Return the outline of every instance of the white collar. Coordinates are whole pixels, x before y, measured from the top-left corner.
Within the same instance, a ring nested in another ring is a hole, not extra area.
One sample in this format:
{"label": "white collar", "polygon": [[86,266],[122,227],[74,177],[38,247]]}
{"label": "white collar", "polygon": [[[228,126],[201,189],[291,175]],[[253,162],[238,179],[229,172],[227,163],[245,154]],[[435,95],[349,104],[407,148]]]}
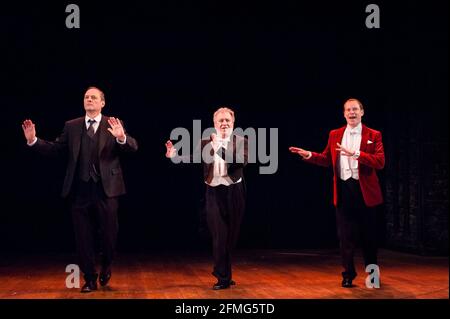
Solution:
{"label": "white collar", "polygon": [[222,138],[218,136],[217,137],[217,141],[222,142],[228,142],[226,143],[230,142],[231,138],[231,135],[225,138]]}
{"label": "white collar", "polygon": [[[94,121],[95,119],[96,123],[100,123],[102,116],[102,114],[100,113],[94,118],[93,119]],[[90,123],[88,121],[92,119],[92,118],[91,118],[87,115],[85,115],[85,123],[88,124]]]}
{"label": "white collar", "polygon": [[348,125],[347,124],[346,131],[354,133],[361,134],[362,130],[362,123],[360,122],[357,126],[353,128]]}

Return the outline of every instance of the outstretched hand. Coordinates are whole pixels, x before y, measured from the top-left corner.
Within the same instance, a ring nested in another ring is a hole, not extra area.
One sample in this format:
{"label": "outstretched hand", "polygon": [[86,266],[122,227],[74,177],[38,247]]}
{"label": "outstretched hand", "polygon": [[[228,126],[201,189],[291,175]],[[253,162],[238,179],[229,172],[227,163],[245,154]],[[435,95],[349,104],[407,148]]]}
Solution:
{"label": "outstretched hand", "polygon": [[33,142],[35,140],[36,136],[35,124],[29,119],[26,119],[22,124],[22,128],[26,139],[29,144]]}
{"label": "outstretched hand", "polygon": [[304,158],[308,157],[310,153],[310,152],[301,148],[295,147],[289,147],[289,151],[293,153],[297,154],[303,157]]}
{"label": "outstretched hand", "polygon": [[171,158],[175,156],[176,154],[176,150],[173,145],[173,143],[169,140],[165,143],[166,148],[166,152],[165,156],[168,158]]}
{"label": "outstretched hand", "polygon": [[109,132],[121,142],[123,142],[125,139],[125,132],[122,125],[120,120],[118,118],[110,117],[108,120],[108,122],[111,127],[109,128],[108,129]]}

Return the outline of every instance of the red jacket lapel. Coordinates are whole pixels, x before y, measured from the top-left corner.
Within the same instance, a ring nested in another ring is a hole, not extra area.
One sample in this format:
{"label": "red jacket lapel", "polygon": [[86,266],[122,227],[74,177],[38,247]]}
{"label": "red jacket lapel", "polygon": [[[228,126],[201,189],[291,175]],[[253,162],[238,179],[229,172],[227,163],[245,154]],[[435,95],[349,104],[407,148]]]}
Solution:
{"label": "red jacket lapel", "polygon": [[331,144],[330,146],[332,154],[332,157],[334,165],[336,164],[337,160],[338,153],[336,149],[338,147],[337,144],[338,143],[340,144],[342,141],[343,135],[345,131],[346,127],[345,125],[343,128],[337,129]]}
{"label": "red jacket lapel", "polygon": [[369,132],[368,128],[364,125],[362,125],[361,139],[360,150],[361,151],[366,151],[367,143],[369,139]]}

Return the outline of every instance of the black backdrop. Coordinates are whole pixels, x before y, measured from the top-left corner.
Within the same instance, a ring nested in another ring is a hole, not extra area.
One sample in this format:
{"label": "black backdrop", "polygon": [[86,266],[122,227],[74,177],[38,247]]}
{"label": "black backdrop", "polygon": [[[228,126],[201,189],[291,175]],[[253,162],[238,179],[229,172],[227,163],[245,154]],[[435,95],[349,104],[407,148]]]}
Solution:
{"label": "black backdrop", "polygon": [[[381,11],[381,29],[366,29],[365,2],[287,2],[202,5],[196,2],[76,2],[81,8],[81,29],[65,28],[66,2],[57,4],[25,3],[1,7],[1,90],[2,124],[0,251],[73,251],[73,240],[70,216],[64,202],[59,196],[64,174],[64,162],[39,157],[27,151],[20,124],[26,117],[36,122],[38,137],[53,139],[59,134],[66,120],[83,115],[82,97],[87,86],[96,85],[105,91],[107,104],[103,113],[124,119],[128,132],[141,144],[139,152],[123,159],[128,191],[121,204],[119,247],[121,251],[139,251],[163,249],[195,249],[207,246],[208,242],[199,235],[199,205],[203,188],[200,168],[175,166],[164,158],[164,143],[174,127],[185,127],[192,131],[192,119],[201,119],[203,129],[212,124],[212,113],[218,106],[227,105],[236,111],[236,127],[279,128],[279,168],[275,175],[260,175],[256,164],[247,167],[248,204],[239,245],[243,248],[307,248],[336,247],[334,211],[332,204],[331,171],[305,164],[287,151],[292,144],[320,152],[325,147],[329,130],[343,125],[342,104],[348,97],[358,97],[365,105],[364,124],[382,131],[386,150],[395,149],[396,136],[415,129],[412,118],[429,137],[448,144],[448,4],[444,1],[378,1]],[[380,207],[380,234],[385,230],[384,207]],[[385,177],[398,172],[385,170],[379,174],[385,191]],[[445,147],[436,156],[449,153]],[[391,154],[386,152],[387,164]]]}

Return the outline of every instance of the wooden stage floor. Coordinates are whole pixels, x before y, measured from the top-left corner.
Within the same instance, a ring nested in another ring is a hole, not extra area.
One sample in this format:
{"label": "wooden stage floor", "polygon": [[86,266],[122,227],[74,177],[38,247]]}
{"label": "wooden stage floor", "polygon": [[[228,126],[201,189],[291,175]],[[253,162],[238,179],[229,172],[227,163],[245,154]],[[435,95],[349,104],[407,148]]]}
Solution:
{"label": "wooden stage floor", "polygon": [[0,299],[126,299],[130,298],[161,299],[346,299],[449,299],[449,270],[448,257],[425,257],[384,250],[380,251],[379,256],[381,279],[381,289],[369,289],[365,287],[365,276],[362,261],[359,253],[356,258],[358,276],[354,282],[356,288],[348,289],[340,287],[340,258],[336,250],[317,250],[285,251],[265,250],[263,251],[238,251],[235,257],[233,278],[238,284],[227,290],[213,291],[211,287],[215,281],[211,275],[212,259],[209,254],[200,252],[176,252],[137,254],[117,254],[110,286],[89,294],[81,294],[78,289],[68,289],[65,285],[66,276],[65,269],[67,265],[76,261],[74,255],[14,255],[2,256],[0,262]]}

